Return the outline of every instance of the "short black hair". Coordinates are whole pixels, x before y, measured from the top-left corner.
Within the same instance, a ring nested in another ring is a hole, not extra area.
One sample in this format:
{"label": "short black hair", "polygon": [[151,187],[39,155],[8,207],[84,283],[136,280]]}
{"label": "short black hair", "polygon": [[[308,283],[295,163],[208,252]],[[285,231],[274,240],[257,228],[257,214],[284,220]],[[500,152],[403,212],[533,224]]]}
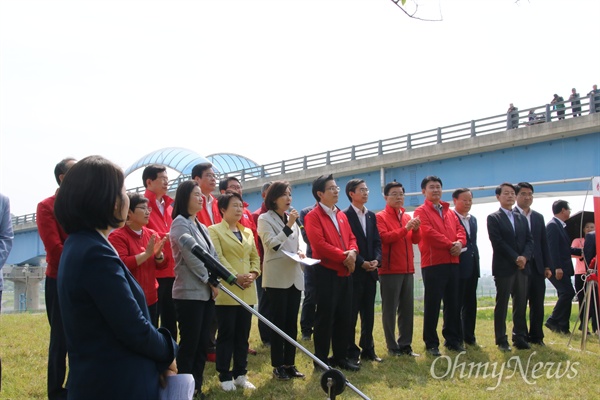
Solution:
{"label": "short black hair", "polygon": [[288,188],[289,188],[291,192],[291,185],[286,181],[273,181],[266,193],[264,202],[267,209],[275,211],[277,208],[276,202],[279,197],[283,196]]}
{"label": "short black hair", "polygon": [[178,216],[181,215],[186,218],[189,218],[190,216],[188,208],[190,196],[194,188],[198,186],[197,182],[192,180],[181,182],[177,188],[173,205],[172,215],[172,219],[174,219]]}
{"label": "short black hair", "polygon": [[272,184],[274,182],[269,181],[269,182],[264,183],[261,188],[261,194],[266,192]]}
{"label": "short black hair", "polygon": [[388,196],[389,193],[391,189],[395,187],[399,187],[402,189],[403,193],[405,193],[405,189],[401,183],[396,181],[395,181],[388,183],[384,188],[384,196]]}
{"label": "short black hair", "polygon": [[223,214],[223,210],[227,209],[233,197],[239,199],[243,204],[243,200],[242,197],[237,193],[232,191],[228,191],[220,196],[219,195],[217,205],[222,216]]}
{"label": "short black hair", "polygon": [[530,183],[526,182],[520,182],[516,185],[515,186],[515,193],[517,194],[519,193],[521,189],[529,189],[533,192],[532,193],[534,192],[534,188],[533,187]]}
{"label": "short black hair", "polygon": [[570,210],[569,204],[567,201],[563,200],[556,200],[552,205],[552,211],[554,215],[558,214],[564,209]]}
{"label": "short black hair", "polygon": [[366,182],[362,179],[355,178],[348,181],[345,188],[345,191],[349,201],[352,202],[352,200],[350,196],[350,192],[355,192],[356,188],[361,184]]}
{"label": "short black hair", "polygon": [[203,172],[214,167],[213,166],[212,164],[208,162],[203,162],[205,163],[200,163],[196,165],[193,167],[191,175],[192,179],[196,177],[202,178]]}
{"label": "short black hair", "polygon": [[72,161],[76,161],[76,159],[71,157],[67,157],[62,160],[58,163],[56,165],[54,171],[55,178],[58,185],[60,186],[61,182],[60,181],[60,175],[67,174],[65,173],[69,170],[68,163]]}
{"label": "short black hair", "polygon": [[470,192],[472,191],[468,188],[460,188],[458,189],[457,189],[453,192],[452,197],[454,199],[458,199],[461,194],[466,192]]}
{"label": "short black hair", "polygon": [[432,181],[435,182],[439,182],[442,187],[443,185],[442,180],[438,177],[433,175],[429,175],[424,178],[421,183],[421,189],[425,189],[428,183]]}
{"label": "short black hair", "polygon": [[231,176],[224,179],[221,179],[219,183],[219,191],[225,191],[228,189],[229,183],[229,182],[234,181],[241,185],[239,179],[233,176]]}
{"label": "short black hair", "polygon": [[503,182],[505,183],[502,183],[496,187],[495,192],[496,195],[500,195],[502,192],[502,187],[504,187],[506,186],[511,188],[516,192],[515,186],[512,184],[507,182]]}
{"label": "short black hair", "polygon": [[312,188],[312,192],[313,196],[316,200],[317,202],[321,201],[317,193],[318,191],[323,192],[325,191],[326,183],[329,181],[334,180],[333,176],[334,175],[331,174],[327,175],[322,175],[317,178],[313,181]]}
{"label": "short black hair", "polygon": [[125,199],[122,193],[124,186],[124,174],[120,167],[101,156],[89,156],[73,165],[65,176],[56,197],[54,210],[56,218],[67,234],[74,233],[83,230],[91,230],[113,228],[119,227],[123,220],[115,214],[115,209],[120,210],[122,203]]}
{"label": "short black hair", "polygon": [[129,198],[130,202],[129,207],[130,211],[134,212],[136,207],[141,204],[145,204],[149,202],[148,198],[147,198],[139,193],[135,192],[128,192],[127,195]]}
{"label": "short black hair", "polygon": [[166,167],[164,165],[156,164],[152,164],[145,167],[142,174],[143,186],[147,188],[147,183],[146,183],[148,179],[152,180],[156,180],[159,173],[164,172],[166,171]]}

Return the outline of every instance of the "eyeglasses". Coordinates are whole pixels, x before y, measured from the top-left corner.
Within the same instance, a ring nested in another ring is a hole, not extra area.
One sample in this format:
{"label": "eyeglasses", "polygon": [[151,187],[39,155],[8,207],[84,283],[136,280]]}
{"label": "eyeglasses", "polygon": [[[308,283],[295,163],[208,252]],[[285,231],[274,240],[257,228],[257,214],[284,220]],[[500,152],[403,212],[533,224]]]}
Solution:
{"label": "eyeglasses", "polygon": [[340,191],[340,187],[338,186],[331,186],[324,189],[332,192],[338,192]]}
{"label": "eyeglasses", "polygon": [[369,193],[369,189],[367,188],[360,188],[358,189],[361,193],[365,193],[367,194]]}
{"label": "eyeglasses", "polygon": [[405,193],[398,192],[394,192],[392,193],[388,193],[387,197],[398,197],[398,198],[406,196],[403,194]]}
{"label": "eyeglasses", "polygon": [[241,190],[243,187],[240,185],[230,185],[226,188],[230,189],[235,190]]}
{"label": "eyeglasses", "polygon": [[526,198],[533,198],[534,196],[533,194],[525,193],[522,192],[518,194],[519,197]]}
{"label": "eyeglasses", "polygon": [[138,206],[134,208],[137,209],[143,210],[144,213],[148,213],[148,214],[152,212],[152,208],[150,207],[141,206]]}
{"label": "eyeglasses", "polygon": [[210,173],[208,173],[203,176],[210,179],[217,179],[220,177],[216,174]]}

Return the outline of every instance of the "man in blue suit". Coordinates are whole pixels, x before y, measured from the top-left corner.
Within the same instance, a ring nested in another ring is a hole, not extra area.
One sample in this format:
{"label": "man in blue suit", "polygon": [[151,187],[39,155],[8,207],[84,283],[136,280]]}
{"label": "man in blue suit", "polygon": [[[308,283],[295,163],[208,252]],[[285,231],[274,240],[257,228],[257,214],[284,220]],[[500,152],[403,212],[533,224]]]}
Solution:
{"label": "man in blue suit", "polygon": [[513,298],[513,328],[512,337],[513,345],[518,349],[529,349],[530,345],[527,341],[527,332],[526,313],[528,276],[530,272],[529,262],[533,253],[533,239],[526,219],[521,215],[512,211],[516,196],[514,186],[509,183],[503,183],[496,188],[496,196],[501,206],[499,210],[489,215],[487,219],[488,234],[493,248],[492,271],[494,278],[497,292],[494,313],[494,326],[496,341],[499,349],[504,352],[511,351],[506,334],[506,320],[509,297]]}
{"label": "man in blue suit", "polygon": [[[381,239],[377,228],[376,215],[365,207],[368,200],[369,190],[364,180],[360,179],[352,179],[346,185],[345,192],[351,204],[344,212],[356,238],[359,251],[352,276],[353,286],[352,315],[348,357],[356,363],[360,354],[360,359],[380,362],[383,360],[375,354],[373,334],[376,288],[378,277],[377,269],[381,261]],[[361,331],[358,347],[355,341],[355,330],[359,313],[361,320]]]}
{"label": "man in blue suit", "polygon": [[558,292],[558,299],[551,315],[546,321],[545,326],[552,331],[559,333],[569,334],[569,323],[572,305],[572,301],[575,295],[575,292],[571,278],[574,274],[573,265],[571,259],[571,255],[582,255],[582,250],[570,246],[571,241],[565,229],[566,225],[565,221],[570,217],[571,210],[567,201],[563,200],[558,200],[553,203],[552,208],[554,216],[549,222],[546,227],[550,255],[551,269],[553,269],[553,276],[549,279]]}
{"label": "man in blue suit", "polygon": [[549,253],[547,241],[546,226],[543,215],[531,209],[533,198],[534,188],[529,182],[522,182],[516,185],[517,203],[514,210],[524,216],[527,220],[534,241],[533,254],[530,260],[530,276],[529,274],[527,295],[530,311],[530,324],[528,334],[528,339],[529,343],[544,346],[543,338],[544,308],[545,293],[546,287],[545,279],[552,276],[549,259]]}
{"label": "man in blue suit", "polygon": [[455,208],[455,212],[459,220],[465,229],[467,237],[467,245],[462,250],[460,257],[460,268],[459,295],[462,339],[466,345],[477,346],[475,334],[477,307],[477,290],[478,280],[480,276],[480,264],[479,251],[477,245],[477,221],[475,217],[469,213],[473,200],[472,192],[467,188],[462,188],[454,191],[452,195]]}

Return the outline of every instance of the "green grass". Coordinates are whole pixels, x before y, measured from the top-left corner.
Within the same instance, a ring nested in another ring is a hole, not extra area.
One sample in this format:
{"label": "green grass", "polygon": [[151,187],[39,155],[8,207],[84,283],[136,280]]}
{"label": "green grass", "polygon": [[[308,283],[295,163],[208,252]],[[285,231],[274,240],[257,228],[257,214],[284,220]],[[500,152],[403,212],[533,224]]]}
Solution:
{"label": "green grass", "polygon": [[[450,374],[438,380],[432,374],[439,377],[444,375],[448,366],[448,356],[437,360],[423,355],[415,359],[406,357],[394,358],[388,356],[383,342],[380,315],[376,315],[375,333],[377,353],[385,360],[382,364],[368,362],[363,364],[361,371],[356,373],[349,372],[345,375],[351,383],[372,399],[454,399],[525,398],[531,399],[584,398],[596,397],[592,393],[600,393],[600,384],[597,379],[600,368],[600,345],[596,336],[588,337],[586,352],[580,351],[581,333],[576,333],[570,347],[566,345],[569,337],[546,332],[546,347],[536,347],[528,351],[517,351],[507,354],[500,353],[494,344],[493,327],[493,311],[484,300],[484,308],[478,314],[477,336],[482,348],[469,350],[465,356],[445,352],[442,347],[442,353],[465,364],[463,376],[457,368],[452,378]],[[3,366],[1,399],[45,399],[46,361],[49,329],[45,313],[34,314],[4,314],[0,316],[0,354]],[[298,350],[296,359],[298,369],[307,375],[306,379],[280,383],[272,378],[268,349],[259,344],[256,321],[254,317],[250,345],[260,353],[256,356],[249,356],[248,379],[258,387],[256,391],[225,393],[220,390],[214,364],[208,363],[205,372],[205,390],[212,399],[324,399],[325,395],[320,386],[320,375],[313,373],[312,360]],[[422,334],[422,318],[416,315],[413,347],[416,352],[423,353]],[[468,377],[469,363],[488,363],[488,376],[483,378],[483,368],[477,376]],[[525,373],[527,382],[516,369],[518,357],[525,370],[529,359],[529,367]],[[360,398],[351,390],[347,388],[338,398]],[[504,366],[503,377],[490,376],[495,362],[497,372]],[[532,377],[532,367],[545,363]],[[312,342],[300,342],[312,352]],[[575,304],[573,310],[573,322],[577,313]],[[508,330],[513,326],[509,321]],[[547,307],[548,315],[552,307]]]}

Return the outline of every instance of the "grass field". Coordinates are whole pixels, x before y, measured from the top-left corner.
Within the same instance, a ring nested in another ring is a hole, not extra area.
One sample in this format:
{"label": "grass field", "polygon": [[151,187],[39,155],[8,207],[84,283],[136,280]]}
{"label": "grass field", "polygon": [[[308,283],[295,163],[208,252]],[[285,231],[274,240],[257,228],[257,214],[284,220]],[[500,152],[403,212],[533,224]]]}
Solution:
{"label": "grass field", "polygon": [[[450,353],[441,349],[444,356],[437,359],[423,355],[417,358],[387,356],[379,314],[376,315],[375,333],[377,353],[384,359],[383,363],[364,363],[360,372],[346,372],[346,379],[371,399],[508,399],[542,399],[597,398],[600,388],[598,373],[600,369],[600,345],[597,337],[589,336],[587,342],[587,352],[580,351],[581,333],[575,333],[571,346],[567,346],[569,337],[546,332],[546,347],[535,347],[530,350],[502,354],[494,345],[492,309],[486,307],[478,313],[477,337],[482,347],[478,349],[469,348],[466,354]],[[2,360],[2,385],[0,399],[45,399],[46,359],[49,329],[45,313],[32,314],[4,314],[0,316],[0,356]],[[212,399],[326,399],[325,394],[320,386],[320,374],[313,373],[312,360],[298,350],[296,359],[298,369],[307,375],[306,379],[281,382],[272,379],[268,348],[262,347],[258,338],[257,321],[254,317],[250,344],[260,354],[249,357],[249,380],[257,386],[257,390],[225,393],[220,390],[214,364],[209,363],[205,371],[205,390]],[[425,353],[421,338],[422,318],[416,315],[413,348],[417,353]],[[338,398],[348,399],[361,398],[347,387]],[[312,352],[312,342],[300,342]],[[573,306],[573,322],[578,310]],[[547,307],[548,315],[552,308]]]}

